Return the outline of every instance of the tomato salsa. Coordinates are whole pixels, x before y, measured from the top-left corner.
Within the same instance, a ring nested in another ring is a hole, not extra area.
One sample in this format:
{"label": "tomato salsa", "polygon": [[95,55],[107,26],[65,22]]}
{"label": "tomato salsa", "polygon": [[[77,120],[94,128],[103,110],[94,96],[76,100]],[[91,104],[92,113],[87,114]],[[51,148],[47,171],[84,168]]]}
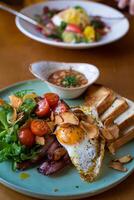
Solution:
{"label": "tomato salsa", "polygon": [[88,81],[84,74],[81,73],[70,68],[69,70],[58,70],[54,72],[48,77],[48,81],[51,83],[56,85],[59,86],[67,88],[78,87],[82,86],[88,83]]}

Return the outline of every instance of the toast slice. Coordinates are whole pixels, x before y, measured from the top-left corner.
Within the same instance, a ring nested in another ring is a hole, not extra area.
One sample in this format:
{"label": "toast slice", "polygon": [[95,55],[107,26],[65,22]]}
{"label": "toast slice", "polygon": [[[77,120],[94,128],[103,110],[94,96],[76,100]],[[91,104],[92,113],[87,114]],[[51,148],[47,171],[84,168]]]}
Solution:
{"label": "toast slice", "polygon": [[112,105],[100,116],[101,121],[104,122],[109,118],[112,118],[113,120],[115,119],[124,112],[128,109],[128,105],[127,101],[123,98],[121,97],[117,97],[119,98],[116,98]]}
{"label": "toast slice", "polygon": [[115,118],[114,124],[115,122],[118,126],[121,132],[122,131],[126,129],[126,128],[131,126],[134,125],[134,103],[132,101],[128,100],[126,100],[128,104],[129,108],[122,114],[116,119]]}
{"label": "toast slice", "polygon": [[99,115],[102,113],[112,104],[116,97],[116,94],[111,90],[110,89],[98,84],[94,84],[96,85],[92,85],[88,90],[86,96],[86,100],[85,104],[91,107],[94,106],[95,106],[97,110]]}
{"label": "toast slice", "polygon": [[113,142],[108,145],[108,147],[109,151],[113,154],[115,154],[115,152],[125,144],[134,139],[134,126],[129,127],[127,130],[126,130],[121,133],[122,135],[122,136]]}

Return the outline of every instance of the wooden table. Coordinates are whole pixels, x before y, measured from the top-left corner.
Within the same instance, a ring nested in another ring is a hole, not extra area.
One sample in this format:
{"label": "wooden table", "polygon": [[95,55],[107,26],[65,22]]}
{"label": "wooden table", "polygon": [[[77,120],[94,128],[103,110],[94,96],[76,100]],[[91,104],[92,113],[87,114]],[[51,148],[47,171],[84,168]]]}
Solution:
{"label": "wooden table", "polygon": [[[130,19],[131,28],[128,34],[124,38],[117,42],[106,46],[92,49],[84,50],[70,50],[62,49],[45,45],[32,40],[23,35],[16,27],[14,21],[14,17],[9,14],[4,12],[0,10],[0,88],[10,85],[19,81],[27,80],[33,78],[28,69],[30,63],[41,60],[51,60],[73,62],[85,62],[92,63],[99,67],[101,75],[98,82],[106,85],[112,88],[116,91],[125,96],[133,100],[134,100],[134,34],[133,29],[134,27],[134,19]],[[134,197],[134,173],[126,180],[116,187],[104,193],[88,199],[97,200],[132,200]],[[34,199],[20,194],[9,189],[2,185],[0,185],[0,200],[12,200],[10,199],[18,200],[31,200]]]}

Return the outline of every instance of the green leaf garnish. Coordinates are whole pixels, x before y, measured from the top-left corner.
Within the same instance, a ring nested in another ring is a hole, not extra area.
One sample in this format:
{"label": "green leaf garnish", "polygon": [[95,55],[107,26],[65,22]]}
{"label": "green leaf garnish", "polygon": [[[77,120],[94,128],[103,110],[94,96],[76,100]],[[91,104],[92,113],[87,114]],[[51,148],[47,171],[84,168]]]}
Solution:
{"label": "green leaf garnish", "polygon": [[93,19],[91,22],[91,26],[92,26],[96,29],[103,29],[104,27],[104,23],[101,21],[97,19]]}
{"label": "green leaf garnish", "polygon": [[63,31],[64,31],[67,25],[67,23],[63,21],[62,21],[60,25],[60,30]]}
{"label": "green leaf garnish", "polygon": [[14,93],[15,96],[22,98],[27,94],[30,92],[33,92],[33,89],[29,89],[27,90],[21,90]]}
{"label": "green leaf garnish", "polygon": [[77,84],[77,78],[74,76],[66,76],[62,81],[62,83],[61,84],[65,87],[69,87],[78,85]]}
{"label": "green leaf garnish", "polygon": [[20,107],[19,106],[19,111],[22,112],[29,114],[33,111],[37,104],[36,103],[34,99],[28,99],[24,100],[24,101]]}

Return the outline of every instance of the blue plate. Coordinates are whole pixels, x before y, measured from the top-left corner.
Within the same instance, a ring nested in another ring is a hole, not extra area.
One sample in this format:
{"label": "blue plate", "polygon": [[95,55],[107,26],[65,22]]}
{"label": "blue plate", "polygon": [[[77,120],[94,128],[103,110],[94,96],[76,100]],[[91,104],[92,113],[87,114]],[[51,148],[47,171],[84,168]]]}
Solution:
{"label": "blue plate", "polygon": [[[65,169],[56,175],[54,176],[44,176],[38,173],[36,168],[31,169],[25,171],[30,175],[29,178],[22,180],[20,177],[20,172],[13,172],[11,168],[11,162],[6,162],[0,163],[0,182],[10,188],[24,194],[34,197],[45,199],[61,199],[59,198],[67,199],[84,198],[82,197],[92,196],[107,190],[113,187],[118,184],[125,179],[133,172],[134,168],[134,160],[130,163],[126,164],[128,171],[125,173],[116,171],[108,167],[109,161],[112,159],[108,153],[106,153],[104,161],[100,175],[96,181],[92,183],[88,183],[84,182],[80,179],[79,175],[75,169],[76,168],[70,167]],[[32,81],[21,82],[4,89],[0,91],[0,98],[8,99],[8,96],[12,93],[19,90],[28,89],[33,89],[40,95],[46,92],[50,92],[46,84],[38,80],[30,80]],[[134,143],[133,141],[126,145],[118,151],[117,156],[121,156],[130,153],[134,158]],[[78,105],[82,103],[82,99],[77,99],[75,100],[70,100],[67,102],[71,105]]]}

